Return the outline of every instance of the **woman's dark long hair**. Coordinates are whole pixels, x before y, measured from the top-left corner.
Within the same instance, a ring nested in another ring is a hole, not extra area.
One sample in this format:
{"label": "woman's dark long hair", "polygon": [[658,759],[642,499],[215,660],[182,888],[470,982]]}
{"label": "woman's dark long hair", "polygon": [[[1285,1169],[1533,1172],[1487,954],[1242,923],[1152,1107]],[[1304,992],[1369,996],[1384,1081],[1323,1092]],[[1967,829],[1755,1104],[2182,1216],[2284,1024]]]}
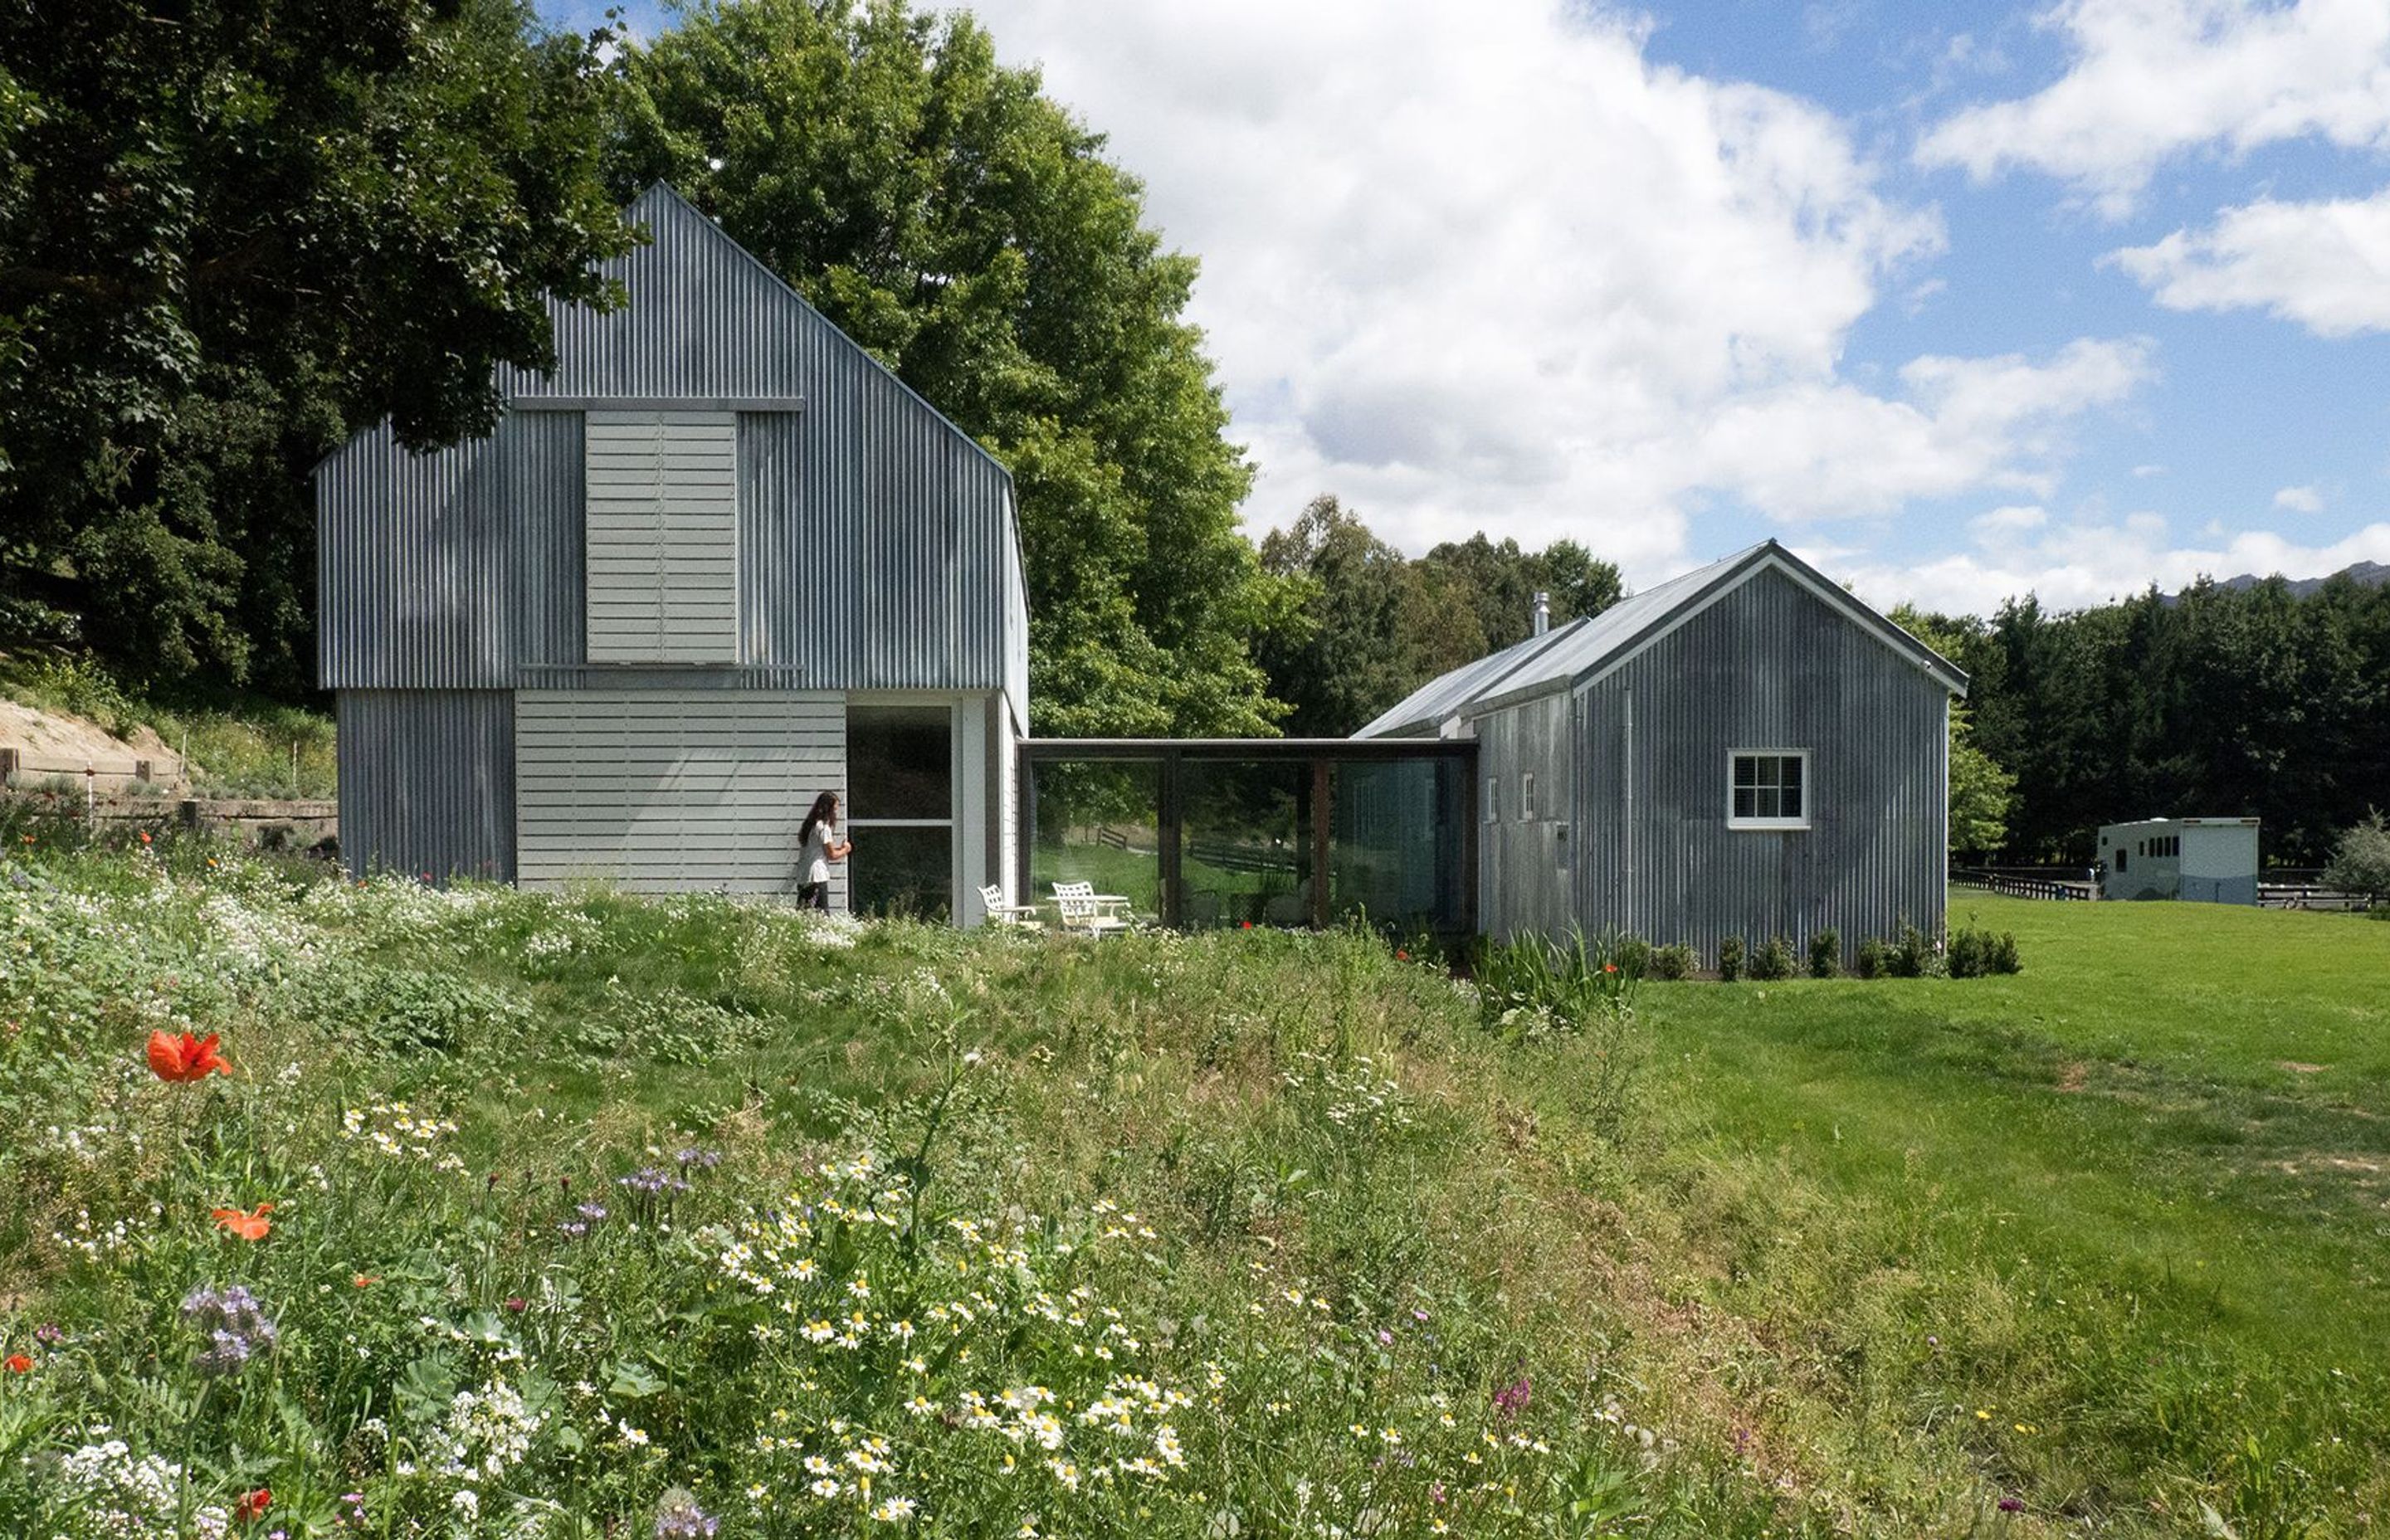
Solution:
{"label": "woman's dark long hair", "polygon": [[799,843],[801,847],[809,841],[816,825],[825,821],[834,822],[840,800],[834,791],[825,790],[817,796],[799,829]]}

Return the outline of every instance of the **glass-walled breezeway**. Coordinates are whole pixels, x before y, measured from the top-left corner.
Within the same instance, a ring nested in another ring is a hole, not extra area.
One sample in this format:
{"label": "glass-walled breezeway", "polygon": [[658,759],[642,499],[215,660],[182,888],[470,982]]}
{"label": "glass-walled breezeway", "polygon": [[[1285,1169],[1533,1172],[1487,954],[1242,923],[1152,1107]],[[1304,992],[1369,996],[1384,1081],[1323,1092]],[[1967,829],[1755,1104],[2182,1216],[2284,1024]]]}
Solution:
{"label": "glass-walled breezeway", "polygon": [[1083,882],[1125,900],[1137,914],[1176,927],[1324,927],[1359,918],[1397,935],[1464,936],[1474,930],[1475,813],[1472,742],[1426,739],[1229,740],[1032,739],[1021,744],[1022,869],[1025,900],[1049,900],[1056,882]]}

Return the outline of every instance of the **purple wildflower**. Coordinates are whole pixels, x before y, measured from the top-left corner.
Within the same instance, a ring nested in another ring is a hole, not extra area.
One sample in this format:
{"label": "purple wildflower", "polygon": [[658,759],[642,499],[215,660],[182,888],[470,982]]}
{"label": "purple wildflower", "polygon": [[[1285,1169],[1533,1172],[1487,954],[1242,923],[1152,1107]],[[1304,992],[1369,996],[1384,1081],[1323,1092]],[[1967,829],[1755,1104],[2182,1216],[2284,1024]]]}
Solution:
{"label": "purple wildflower", "polygon": [[1497,1392],[1492,1401],[1497,1413],[1506,1418],[1515,1417],[1528,1404],[1531,1393],[1531,1378],[1523,1374],[1520,1379]]}
{"label": "purple wildflower", "polygon": [[1381,1328],[1377,1333],[1377,1340],[1381,1345],[1391,1345],[1394,1341],[1393,1333]]}
{"label": "purple wildflower", "polygon": [[2024,1506],[2020,1499],[2011,1496],[2004,1496],[1998,1501],[1998,1510],[2005,1513],[2012,1513],[2021,1511]]}
{"label": "purple wildflower", "polygon": [[678,1164],[685,1168],[695,1167],[701,1169],[711,1169],[719,1163],[721,1156],[718,1151],[695,1148],[686,1148],[676,1151],[675,1158]]}
{"label": "purple wildflower", "polygon": [[601,1222],[608,1217],[609,1212],[603,1205],[594,1202],[585,1202],[577,1207],[576,1212],[583,1219],[592,1224]]}
{"label": "purple wildflower", "polygon": [[588,1232],[588,1224],[578,1220],[564,1223],[559,1226],[559,1231],[569,1238],[579,1238],[586,1236]]}
{"label": "purple wildflower", "polygon": [[34,1336],[36,1341],[45,1345],[54,1344],[61,1341],[64,1335],[62,1330],[56,1323],[45,1323],[35,1329]]}
{"label": "purple wildflower", "polygon": [[245,1286],[236,1285],[222,1290],[205,1286],[195,1289],[181,1304],[185,1320],[206,1334],[210,1345],[197,1355],[196,1366],[203,1375],[213,1377],[234,1374],[254,1355],[273,1349],[277,1340],[277,1328]]}

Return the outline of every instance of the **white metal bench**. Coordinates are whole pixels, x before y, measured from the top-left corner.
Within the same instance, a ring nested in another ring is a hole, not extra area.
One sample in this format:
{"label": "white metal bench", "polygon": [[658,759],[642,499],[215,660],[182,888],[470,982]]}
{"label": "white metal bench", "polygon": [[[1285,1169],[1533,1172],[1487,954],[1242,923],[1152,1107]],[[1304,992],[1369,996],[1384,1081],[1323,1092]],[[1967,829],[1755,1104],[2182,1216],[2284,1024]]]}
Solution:
{"label": "white metal bench", "polygon": [[1034,905],[1009,905],[1004,902],[1004,894],[999,885],[988,884],[978,889],[989,924],[1031,931],[1043,931],[1046,928]]}
{"label": "white metal bench", "polygon": [[1127,912],[1129,901],[1125,896],[1095,893],[1092,882],[1053,882],[1052,887],[1061,932],[1096,938],[1124,933],[1134,928]]}

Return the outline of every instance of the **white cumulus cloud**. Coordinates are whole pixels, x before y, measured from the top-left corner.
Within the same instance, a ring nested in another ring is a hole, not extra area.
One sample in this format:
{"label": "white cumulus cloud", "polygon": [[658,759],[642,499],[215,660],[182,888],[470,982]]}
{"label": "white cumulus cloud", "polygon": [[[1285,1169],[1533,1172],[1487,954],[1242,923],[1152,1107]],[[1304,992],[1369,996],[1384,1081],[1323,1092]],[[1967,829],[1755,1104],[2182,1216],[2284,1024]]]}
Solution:
{"label": "white cumulus cloud", "polygon": [[2172,156],[2210,145],[2236,153],[2310,135],[2344,148],[2390,148],[2390,6],[2382,0],[2301,0],[2286,5],[2246,0],[2064,0],[2037,19],[2064,35],[2073,58],[2065,75],[2032,96],[1967,108],[1934,126],[1917,146],[1917,159],[1925,165],[1960,167],[1980,180],[2012,167],[2031,168],[2065,180],[2111,217],[2129,212],[2157,168]]}
{"label": "white cumulus cloud", "polygon": [[2260,309],[2328,338],[2390,329],[2390,188],[2367,199],[2295,202],[2259,201],[2222,211],[2214,225],[2200,231],[2178,230],[2152,245],[2121,249],[2107,258],[2149,289],[2159,304],[2178,311]]}
{"label": "white cumulus cloud", "polygon": [[1908,564],[1862,563],[1830,569],[1870,602],[1885,607],[1905,600],[1942,612],[1988,614],[2006,599],[2034,594],[2047,610],[2074,610],[2125,597],[2155,584],[2164,591],[2178,591],[2202,576],[2222,579],[2244,573],[2305,577],[2326,575],[2360,561],[2390,562],[2390,523],[2375,521],[2329,544],[2305,545],[2268,532],[2204,533],[2208,545],[2168,545],[2166,521],[2152,514],[2136,514],[2115,522],[2090,520],[2048,526],[2038,538],[2009,540],[1997,551],[1960,552]]}
{"label": "white cumulus cloud", "polygon": [[1042,63],[1049,91],[1110,137],[1111,153],[1146,181],[1151,214],[1172,242],[1203,260],[1191,317],[1206,328],[1236,425],[1261,471],[1248,518],[1282,522],[1316,492],[1334,491],[1407,548],[1485,529],[1533,544],[1568,533],[1623,561],[1639,582],[1667,574],[1688,556],[1687,520],[1720,493],[1787,520],[1895,509],[1904,498],[1990,486],[2046,486],[2068,415],[2114,401],[2150,370],[2141,343],[2088,340],[2042,359],[1918,359],[1881,395],[1841,368],[1850,328],[1885,298],[1932,290],[1912,268],[1942,249],[1939,214],[1888,196],[1840,119],[1795,96],[1653,64],[1639,20],[1561,0],[1402,0],[1087,6],[1060,0],[989,0],[976,6],[1009,60]]}
{"label": "white cumulus cloud", "polygon": [[2275,493],[2272,499],[2273,506],[2279,509],[2306,513],[2319,513],[2325,505],[2320,490],[2313,485],[2284,486]]}

